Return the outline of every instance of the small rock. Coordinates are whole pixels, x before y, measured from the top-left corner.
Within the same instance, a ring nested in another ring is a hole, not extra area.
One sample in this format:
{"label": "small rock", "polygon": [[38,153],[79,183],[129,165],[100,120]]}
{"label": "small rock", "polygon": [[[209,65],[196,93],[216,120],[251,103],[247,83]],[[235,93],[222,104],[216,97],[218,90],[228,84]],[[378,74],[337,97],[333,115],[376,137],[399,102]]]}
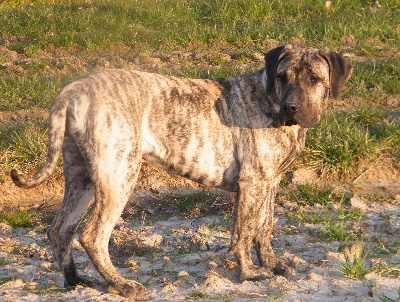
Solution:
{"label": "small rock", "polygon": [[42,262],[40,265],[41,269],[42,269],[48,272],[55,271],[56,271],[56,268],[53,263],[49,262],[45,261],[47,262]]}
{"label": "small rock", "polygon": [[350,205],[355,208],[363,210],[366,210],[368,207],[365,203],[361,198],[360,196],[356,195],[350,199]]}
{"label": "small rock", "polygon": [[155,233],[150,236],[145,236],[147,237],[143,238],[143,243],[148,246],[155,247],[160,246],[164,238],[160,235],[156,233]]}
{"label": "small rock", "polygon": [[214,261],[210,260],[212,261],[209,261],[208,266],[210,269],[213,269],[218,267],[218,264]]}
{"label": "small rock", "polygon": [[176,286],[170,283],[171,284],[167,284],[161,291],[162,293],[169,292],[176,292],[177,288]]}
{"label": "small rock", "polygon": [[300,168],[292,172],[292,183],[297,184],[302,184],[306,183],[313,182],[317,179],[317,176],[315,170],[304,168]]}
{"label": "small rock", "polygon": [[327,10],[329,10],[331,7],[331,1],[325,1],[325,5],[324,5]]}
{"label": "small rock", "polygon": [[237,262],[229,260],[230,259],[223,259],[224,264],[229,270],[237,268],[238,266]]}
{"label": "small rock", "polygon": [[17,280],[14,280],[7,282],[0,286],[0,289],[4,290],[5,289],[14,289],[14,290],[19,288],[23,288],[25,284],[23,280],[19,279],[15,279]]}
{"label": "small rock", "polygon": [[33,282],[29,282],[23,287],[26,289],[33,290],[38,288],[39,286],[38,282],[32,281]]}
{"label": "small rock", "polygon": [[219,290],[229,288],[232,284],[232,282],[228,279],[220,275],[217,272],[211,271],[206,275],[206,279],[202,286],[206,288],[211,288],[215,290]]}
{"label": "small rock", "polygon": [[354,44],[355,42],[355,37],[352,35],[344,35],[346,36],[342,36],[340,39],[341,42],[343,43],[350,44]]}
{"label": "small rock", "polygon": [[180,271],[178,274],[179,277],[184,277],[189,276],[189,273],[185,271]]}

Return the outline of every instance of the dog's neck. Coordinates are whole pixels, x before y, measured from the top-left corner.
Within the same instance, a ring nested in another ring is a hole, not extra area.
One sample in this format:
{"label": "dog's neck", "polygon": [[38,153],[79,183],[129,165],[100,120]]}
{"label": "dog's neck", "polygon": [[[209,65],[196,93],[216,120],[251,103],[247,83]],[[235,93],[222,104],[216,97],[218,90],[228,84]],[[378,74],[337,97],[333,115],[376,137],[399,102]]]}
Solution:
{"label": "dog's neck", "polygon": [[[252,74],[248,74],[235,77],[230,77],[217,80],[222,88],[222,95],[216,103],[215,108],[220,116],[222,123],[228,126],[244,128],[269,128],[279,126],[279,105],[277,106],[275,101],[269,97],[266,92],[266,73],[264,69]],[[245,91],[247,93],[238,93]]]}

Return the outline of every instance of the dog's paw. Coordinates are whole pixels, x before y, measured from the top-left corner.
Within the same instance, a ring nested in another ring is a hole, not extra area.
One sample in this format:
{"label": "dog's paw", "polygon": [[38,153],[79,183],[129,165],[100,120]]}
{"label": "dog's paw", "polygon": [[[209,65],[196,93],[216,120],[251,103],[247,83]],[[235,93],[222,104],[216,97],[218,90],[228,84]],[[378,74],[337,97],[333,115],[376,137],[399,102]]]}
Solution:
{"label": "dog's paw", "polygon": [[132,298],[136,300],[141,300],[141,301],[150,299],[149,298],[147,294],[145,286],[142,285],[134,281],[128,280],[124,281],[126,282],[113,283],[108,285],[108,291],[110,294],[119,295],[128,298]]}
{"label": "dog's paw", "polygon": [[270,269],[262,267],[260,267],[252,265],[253,266],[247,266],[246,268],[242,268],[239,277],[241,281],[250,280],[250,281],[254,281],[263,280],[271,278],[273,274]]}

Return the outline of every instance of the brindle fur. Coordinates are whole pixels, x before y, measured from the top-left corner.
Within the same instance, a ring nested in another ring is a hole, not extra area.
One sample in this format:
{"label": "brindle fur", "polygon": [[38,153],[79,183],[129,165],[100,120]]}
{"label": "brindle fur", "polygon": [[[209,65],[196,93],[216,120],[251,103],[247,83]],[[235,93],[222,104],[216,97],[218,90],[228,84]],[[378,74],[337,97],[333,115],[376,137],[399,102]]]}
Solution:
{"label": "brindle fur", "polygon": [[[64,160],[65,194],[61,209],[47,232],[60,268],[64,273],[66,287],[90,282],[77,274],[71,252],[71,241],[94,195],[94,208],[79,240],[97,269],[107,282],[109,292],[139,299],[146,299],[145,287],[135,281],[125,279],[119,275],[110,261],[108,243],[112,230],[134,188],[143,159],[203,184],[237,193],[235,214],[230,251],[238,260],[241,280],[265,278],[280,270],[269,242],[274,223],[274,198],[281,175],[303,148],[307,128],[317,123],[327,104],[328,95],[338,99],[340,90],[350,76],[351,66],[342,56],[326,49],[321,50],[287,45],[272,50],[265,56],[266,68],[254,74],[231,77],[214,81],[171,77],[137,71],[111,70],[89,75],[66,86],[56,97],[50,113],[49,150],[44,166],[31,180],[14,170],[10,173],[17,186],[28,188],[37,186],[50,176],[62,151]],[[258,265],[253,264],[250,253],[253,246],[257,253]]]}

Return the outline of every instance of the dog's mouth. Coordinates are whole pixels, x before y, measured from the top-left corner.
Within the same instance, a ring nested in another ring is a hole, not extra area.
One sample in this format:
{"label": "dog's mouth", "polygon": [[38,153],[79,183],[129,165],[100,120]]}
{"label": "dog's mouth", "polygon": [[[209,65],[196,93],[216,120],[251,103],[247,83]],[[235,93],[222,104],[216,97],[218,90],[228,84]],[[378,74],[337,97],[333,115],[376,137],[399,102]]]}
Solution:
{"label": "dog's mouth", "polygon": [[298,125],[298,122],[292,116],[288,116],[288,115],[281,111],[280,111],[279,115],[280,125],[283,126],[289,126]]}
{"label": "dog's mouth", "polygon": [[282,125],[287,126],[291,126],[299,124],[295,121],[293,120],[288,120]]}

